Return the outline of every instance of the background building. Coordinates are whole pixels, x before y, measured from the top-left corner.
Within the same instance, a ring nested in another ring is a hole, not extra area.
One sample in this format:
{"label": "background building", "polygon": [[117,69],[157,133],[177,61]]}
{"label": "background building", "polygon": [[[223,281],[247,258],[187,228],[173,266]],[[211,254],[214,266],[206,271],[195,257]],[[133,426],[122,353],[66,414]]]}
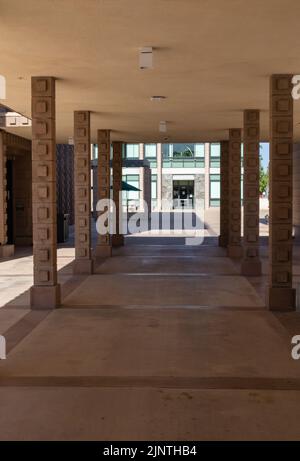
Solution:
{"label": "background building", "polygon": [[[220,206],[220,143],[124,143],[122,175],[123,173],[123,181],[141,190],[139,191],[123,192],[123,202],[133,211],[142,210],[143,200],[150,203],[149,197],[150,193],[149,189],[150,175],[151,179],[151,210],[159,208],[161,201],[166,200],[173,203],[173,208],[194,208],[195,199],[202,199],[205,209]],[[94,211],[97,201],[97,166],[98,162],[97,145],[94,144],[92,150],[92,201]],[[243,179],[243,169],[241,178]]]}
{"label": "background building", "polygon": [[[159,202],[164,199],[172,201],[175,209],[179,207],[193,208],[196,197],[204,200],[205,208],[220,206],[220,143],[181,143],[167,144],[153,143],[143,144],[133,143],[131,144],[126,144],[124,153],[125,159],[144,159],[149,161],[151,169],[151,192],[152,210],[159,206]],[[128,198],[137,204],[144,198],[143,177],[143,169],[125,168],[123,170],[123,179],[127,182],[139,188],[141,192],[128,192]]]}

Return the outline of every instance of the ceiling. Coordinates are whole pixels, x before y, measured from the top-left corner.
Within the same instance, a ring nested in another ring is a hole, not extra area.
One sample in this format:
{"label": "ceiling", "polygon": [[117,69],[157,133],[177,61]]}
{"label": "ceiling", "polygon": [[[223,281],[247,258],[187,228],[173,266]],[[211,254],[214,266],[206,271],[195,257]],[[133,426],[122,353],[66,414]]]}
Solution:
{"label": "ceiling", "polygon": [[[92,137],[95,142],[97,129],[111,128],[113,140],[140,142],[163,142],[167,135],[170,142],[217,141],[228,137],[228,128],[242,127],[243,109],[261,109],[261,139],[268,140],[269,76],[273,73],[300,73],[300,37],[299,28],[300,0],[41,0],[0,0],[0,74],[5,75],[7,86],[7,98],[2,102],[26,116],[30,116],[30,76],[55,76],[57,80],[56,100],[57,120],[57,142],[66,142],[73,132],[73,110],[90,110],[92,114]],[[138,53],[141,46],[154,46],[154,69],[138,70]],[[295,122],[295,138],[300,141],[300,100],[294,103]],[[167,96],[163,102],[151,102],[150,97],[157,94]],[[167,121],[167,134],[159,133],[159,121]],[[15,129],[20,134],[30,138],[30,128]]]}

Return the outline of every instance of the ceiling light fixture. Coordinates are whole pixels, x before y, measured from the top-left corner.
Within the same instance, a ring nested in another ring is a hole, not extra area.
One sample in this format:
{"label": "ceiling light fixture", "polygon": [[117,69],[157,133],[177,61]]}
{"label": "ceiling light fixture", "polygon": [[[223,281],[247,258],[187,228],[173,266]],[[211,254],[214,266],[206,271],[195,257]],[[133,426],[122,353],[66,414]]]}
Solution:
{"label": "ceiling light fixture", "polygon": [[148,46],[146,47],[144,47],[140,48],[139,57],[139,68],[142,70],[149,69],[153,68],[153,48]]}
{"label": "ceiling light fixture", "polygon": [[166,121],[160,121],[159,124],[159,131],[163,133],[167,132],[167,125]]}

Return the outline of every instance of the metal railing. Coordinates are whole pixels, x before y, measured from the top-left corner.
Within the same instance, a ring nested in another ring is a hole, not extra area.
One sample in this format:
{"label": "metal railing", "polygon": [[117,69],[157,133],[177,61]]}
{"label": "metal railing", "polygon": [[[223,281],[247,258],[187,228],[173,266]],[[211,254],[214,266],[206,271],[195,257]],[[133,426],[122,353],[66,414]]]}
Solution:
{"label": "metal railing", "polygon": [[192,209],[194,206],[194,199],[192,198],[183,199],[179,198],[175,198],[174,200],[173,198],[173,209]]}
{"label": "metal railing", "polygon": [[192,168],[196,167],[200,168],[204,168],[205,164],[204,158],[164,158],[163,161],[163,167],[166,168]]}

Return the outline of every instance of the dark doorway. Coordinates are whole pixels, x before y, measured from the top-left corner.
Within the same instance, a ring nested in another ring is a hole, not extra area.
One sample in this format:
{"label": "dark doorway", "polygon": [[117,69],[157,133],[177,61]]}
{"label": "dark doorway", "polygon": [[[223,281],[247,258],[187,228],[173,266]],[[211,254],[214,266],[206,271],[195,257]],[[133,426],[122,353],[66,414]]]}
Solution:
{"label": "dark doorway", "polygon": [[13,160],[7,160],[6,164],[7,174],[7,232],[8,244],[13,244],[14,242],[14,230],[13,207]]}
{"label": "dark doorway", "polygon": [[194,202],[194,180],[173,180],[173,208],[193,208]]}

